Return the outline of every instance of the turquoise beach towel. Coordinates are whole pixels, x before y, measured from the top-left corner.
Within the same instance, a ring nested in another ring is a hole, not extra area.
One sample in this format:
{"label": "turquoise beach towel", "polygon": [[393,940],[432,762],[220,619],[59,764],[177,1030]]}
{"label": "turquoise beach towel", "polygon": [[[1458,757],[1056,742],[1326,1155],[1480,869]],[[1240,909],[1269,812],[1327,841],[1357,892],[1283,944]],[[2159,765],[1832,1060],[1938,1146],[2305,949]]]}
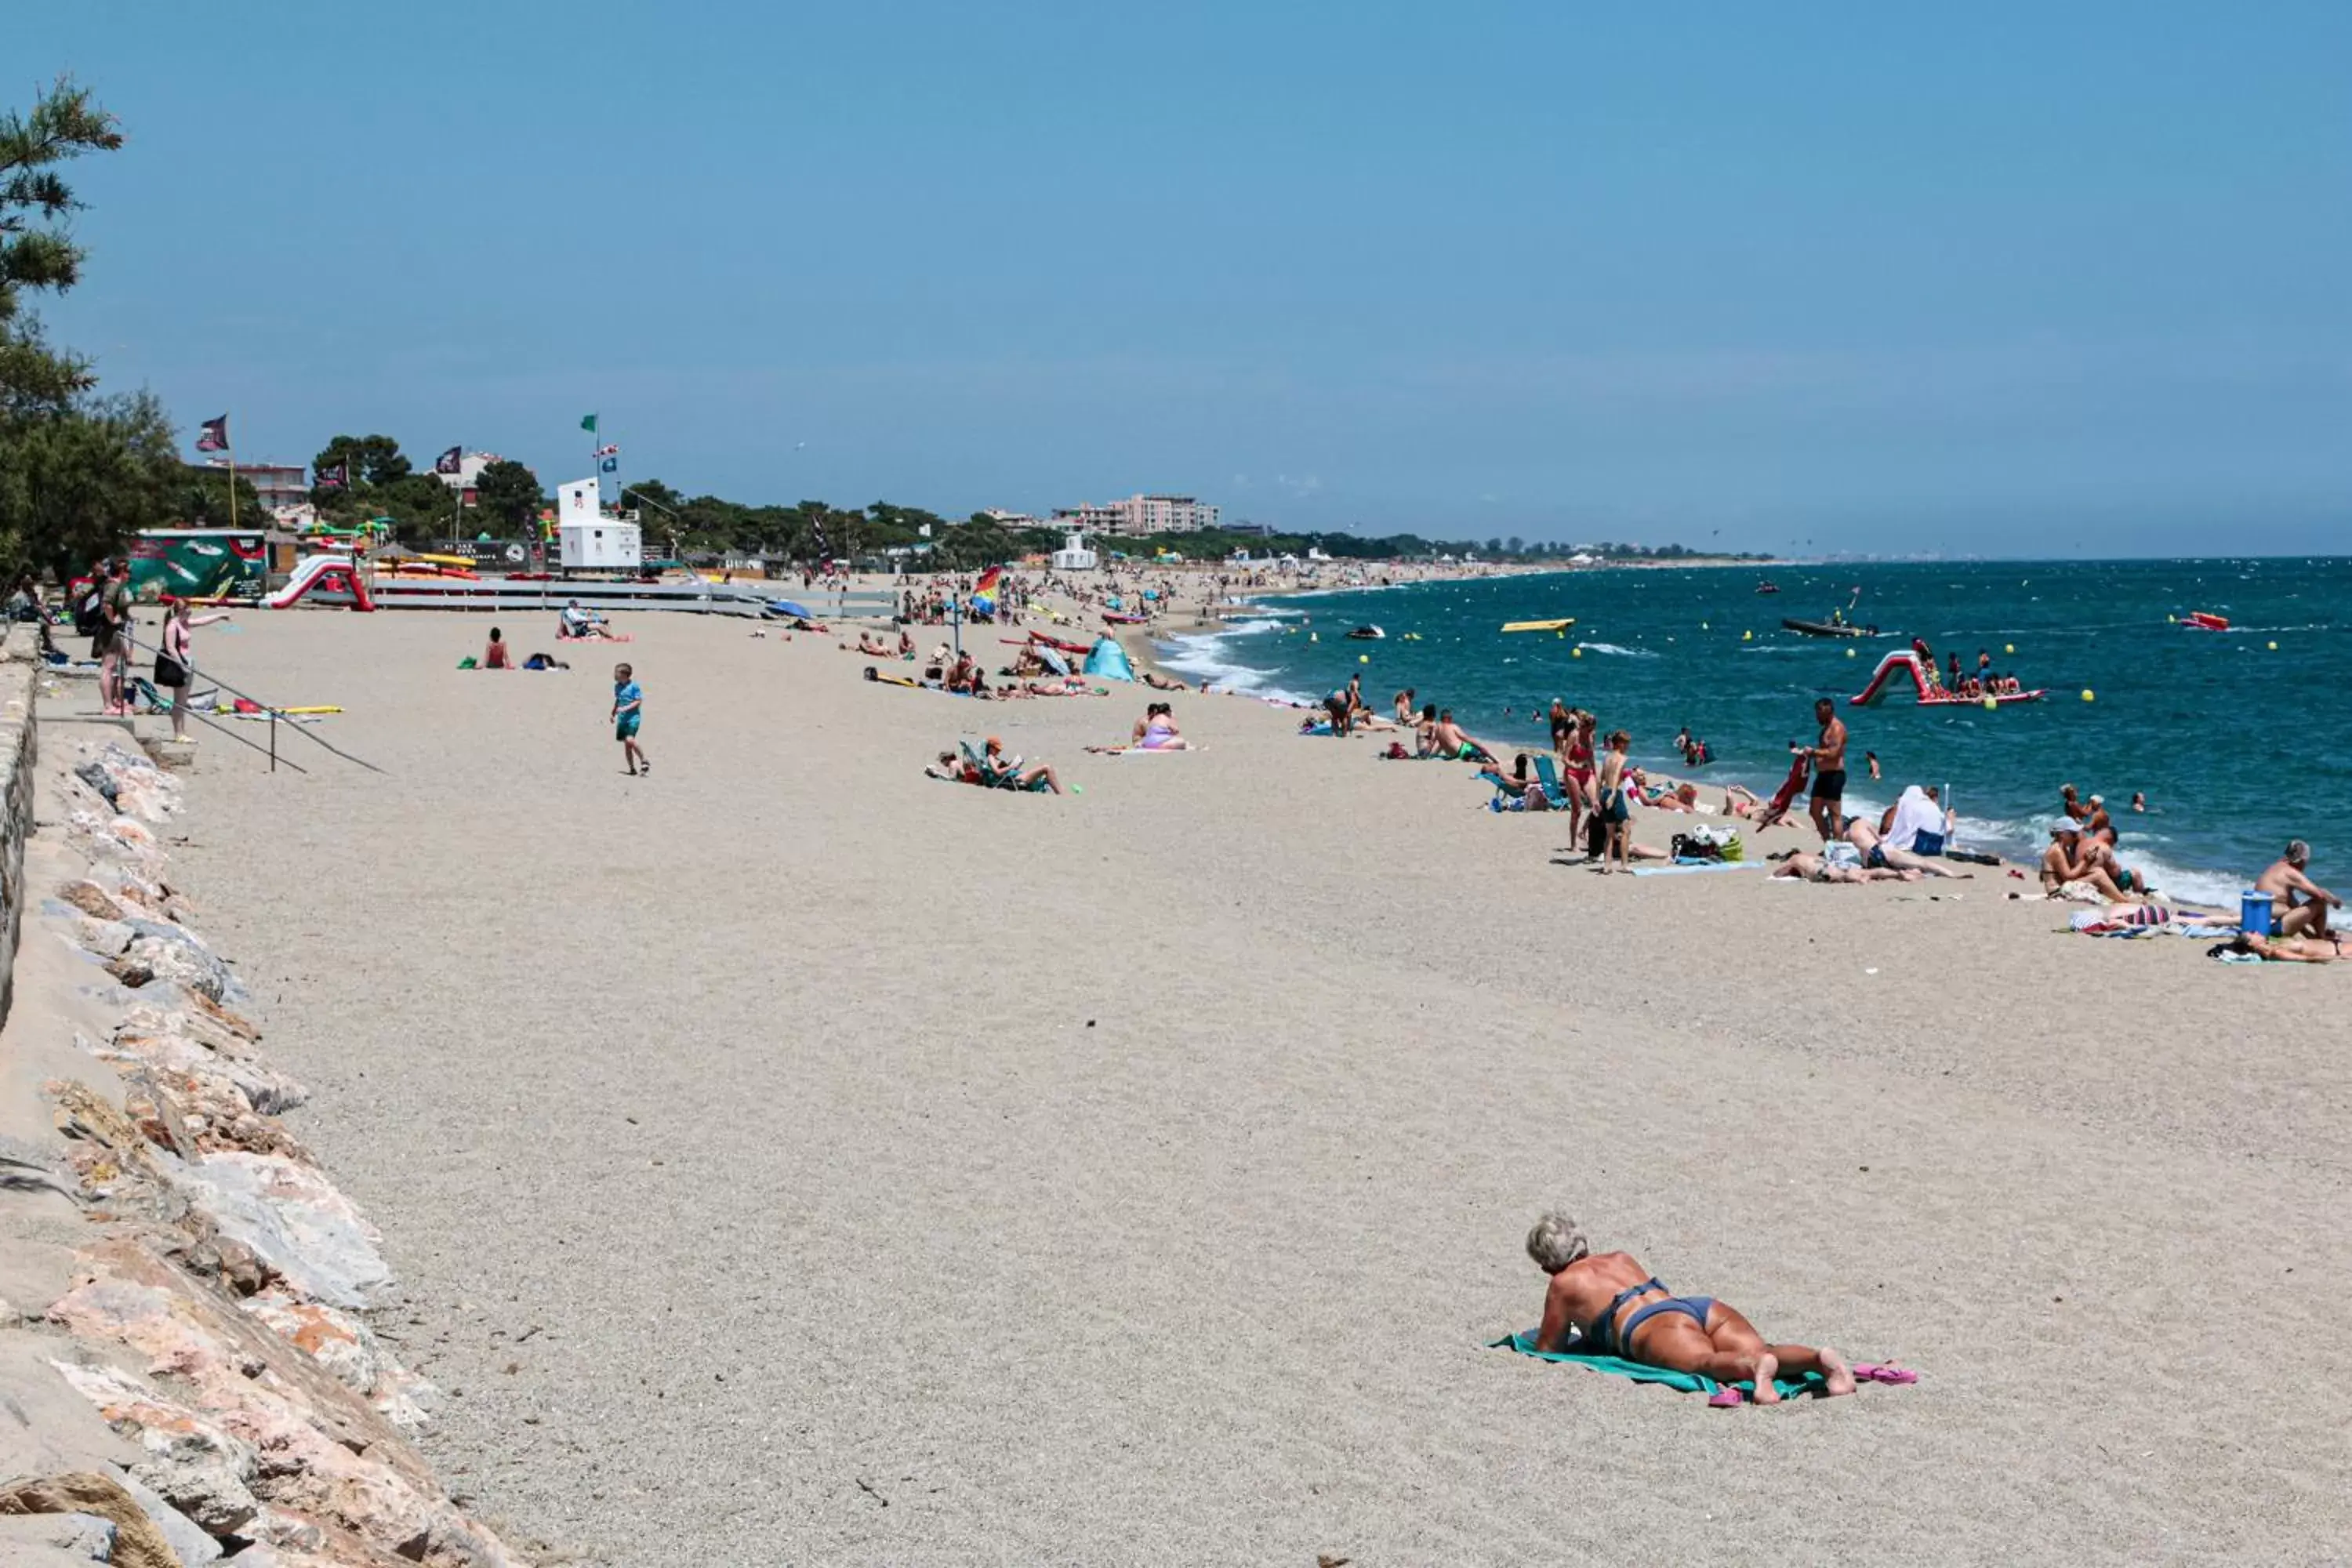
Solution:
{"label": "turquoise beach towel", "polygon": [[[1660,1384],[1679,1392],[1712,1394],[1726,1384],[1700,1374],[1679,1372],[1603,1354],[1541,1352],[1535,1349],[1536,1331],[1528,1331],[1491,1342],[1488,1348],[1507,1348],[1536,1359],[1573,1364],[1642,1383]],[[1814,1393],[1826,1382],[1819,1373],[1810,1373],[1798,1376],[1777,1376],[1775,1384],[1784,1398]],[[1752,1381],[1731,1384],[1752,1395]]]}

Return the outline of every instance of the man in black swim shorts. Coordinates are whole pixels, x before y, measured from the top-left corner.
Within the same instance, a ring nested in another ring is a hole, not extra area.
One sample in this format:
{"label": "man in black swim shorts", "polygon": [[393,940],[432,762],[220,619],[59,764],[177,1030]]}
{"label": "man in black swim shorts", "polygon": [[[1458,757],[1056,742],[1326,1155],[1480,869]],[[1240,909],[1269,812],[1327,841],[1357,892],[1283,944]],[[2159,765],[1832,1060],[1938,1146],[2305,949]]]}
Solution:
{"label": "man in black swim shorts", "polygon": [[1813,775],[1809,815],[1822,842],[1827,843],[1839,836],[1841,826],[1841,804],[1845,775],[1846,727],[1837,716],[1833,700],[1826,697],[1816,700],[1814,716],[1821,727],[1819,742],[1811,751],[1813,763]]}

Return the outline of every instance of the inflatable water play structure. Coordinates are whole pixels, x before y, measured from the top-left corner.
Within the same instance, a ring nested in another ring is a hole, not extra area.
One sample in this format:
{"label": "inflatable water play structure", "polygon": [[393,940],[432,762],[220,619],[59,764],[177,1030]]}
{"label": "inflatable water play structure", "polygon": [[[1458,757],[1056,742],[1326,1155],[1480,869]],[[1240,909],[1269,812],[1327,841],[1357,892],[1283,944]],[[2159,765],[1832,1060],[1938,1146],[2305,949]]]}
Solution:
{"label": "inflatable water play structure", "polygon": [[1577,624],[1574,616],[1556,619],[1520,621],[1503,624],[1500,630],[1507,633],[1561,631]]}
{"label": "inflatable water play structure", "polygon": [[289,608],[315,588],[327,592],[350,594],[353,610],[373,611],[376,607],[363,575],[356,569],[352,556],[326,551],[302,559],[285,585],[261,601],[271,609]]}
{"label": "inflatable water play structure", "polygon": [[1899,675],[1907,673],[1913,684],[1916,705],[1982,706],[1989,701],[1997,706],[2040,700],[2045,694],[2046,688],[1993,696],[1969,697],[1953,694],[1931,679],[1932,671],[1924,667],[1916,652],[1906,650],[1889,654],[1880,662],[1865,689],[1849,699],[1850,705],[1875,707],[1885,698],[1890,682]]}

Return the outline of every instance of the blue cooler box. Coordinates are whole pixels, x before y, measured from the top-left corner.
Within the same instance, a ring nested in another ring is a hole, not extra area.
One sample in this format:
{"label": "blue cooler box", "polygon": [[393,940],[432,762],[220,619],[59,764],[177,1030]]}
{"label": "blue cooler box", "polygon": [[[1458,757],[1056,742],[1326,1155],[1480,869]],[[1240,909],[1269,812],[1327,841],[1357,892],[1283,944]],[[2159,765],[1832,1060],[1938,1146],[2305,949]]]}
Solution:
{"label": "blue cooler box", "polygon": [[2269,893],[2249,889],[2242,892],[2241,929],[2243,933],[2267,936],[2273,934],[2273,900]]}

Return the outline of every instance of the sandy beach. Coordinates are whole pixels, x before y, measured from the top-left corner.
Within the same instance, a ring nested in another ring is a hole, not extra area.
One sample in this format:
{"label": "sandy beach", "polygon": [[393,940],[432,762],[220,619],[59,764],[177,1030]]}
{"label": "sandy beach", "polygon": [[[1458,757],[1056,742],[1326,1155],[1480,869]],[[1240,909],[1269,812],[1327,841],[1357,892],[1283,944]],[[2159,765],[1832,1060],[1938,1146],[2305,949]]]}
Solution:
{"label": "sandy beach", "polygon": [[[830,636],[753,638],[741,622],[638,615],[627,647],[557,647],[547,617],[505,626],[518,652],[562,652],[568,673],[460,673],[482,616],[253,612],[198,636],[202,668],[281,704],[342,704],[319,731],[385,770],[371,774],[281,736],[298,775],[205,731],[180,864],[271,1023],[271,1050],[316,1091],[294,1121],[380,1227],[408,1300],[383,1326],[452,1397],[425,1447],[471,1508],[590,1564],[1737,1562],[2331,1562],[2352,1554],[2339,1304],[2352,1279],[2340,1226],[2352,1148],[2343,966],[2221,966],[2189,941],[2095,942],[2012,879],[1847,888],[1771,883],[1764,873],[1605,879],[1567,864],[1564,818],[1489,814],[1466,766],[1374,761],[1375,742],[1300,740],[1292,713],[1238,698],[1172,697],[1196,753],[1106,757],[1155,694],[988,704],[870,684]],[[1544,1280],[1520,1249],[1537,1212],[1557,1203],[1684,1292],[1727,1299],[1769,1333],[1920,1368],[1917,1386],[1740,1411],[1485,1347],[1536,1321]],[[925,779],[934,752],[992,733],[1084,793],[1020,797]],[[625,778],[605,718],[614,658],[636,665],[653,773]]]}

